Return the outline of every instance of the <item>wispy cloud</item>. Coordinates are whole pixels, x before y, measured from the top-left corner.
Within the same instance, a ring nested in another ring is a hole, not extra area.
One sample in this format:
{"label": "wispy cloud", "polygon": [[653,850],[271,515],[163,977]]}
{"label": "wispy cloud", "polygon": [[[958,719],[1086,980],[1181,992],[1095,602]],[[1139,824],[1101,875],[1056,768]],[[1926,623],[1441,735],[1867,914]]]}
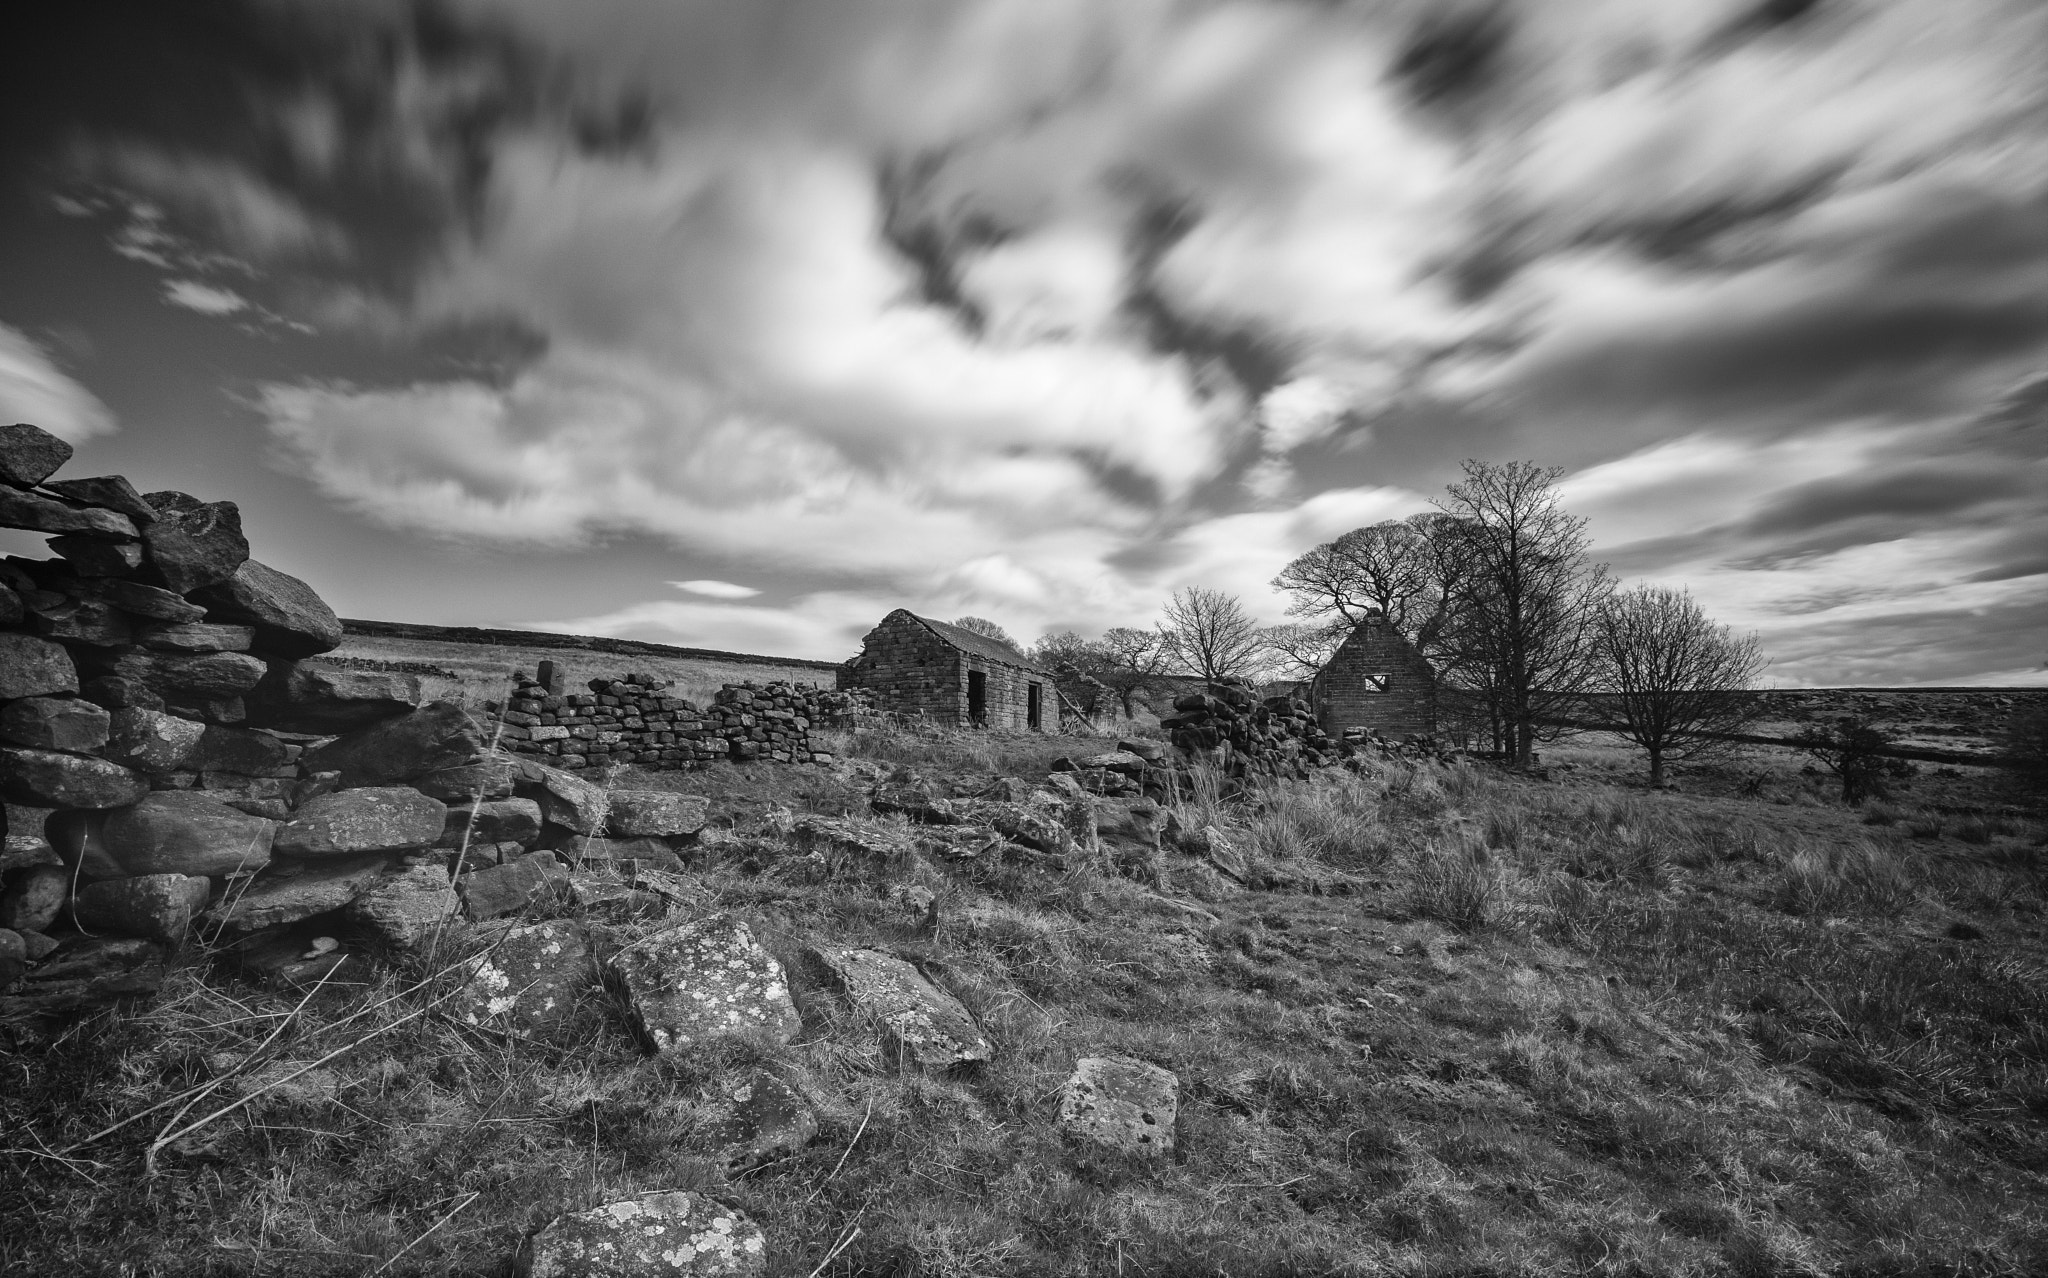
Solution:
{"label": "wispy cloud", "polygon": [[211,316],[227,316],[249,309],[249,301],[233,290],[210,285],[190,279],[173,279],[164,283],[164,299],[168,304]]}
{"label": "wispy cloud", "polygon": [[74,444],[116,430],[115,416],[99,399],[54,364],[46,351],[19,330],[0,324],[0,420],[33,423]]}

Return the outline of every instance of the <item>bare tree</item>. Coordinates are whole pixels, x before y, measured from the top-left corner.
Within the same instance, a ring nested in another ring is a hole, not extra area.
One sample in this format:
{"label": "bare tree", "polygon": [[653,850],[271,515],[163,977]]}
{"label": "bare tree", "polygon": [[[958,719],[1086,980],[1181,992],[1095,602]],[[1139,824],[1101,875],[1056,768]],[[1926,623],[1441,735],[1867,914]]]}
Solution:
{"label": "bare tree", "polygon": [[1116,695],[1125,719],[1134,717],[1136,698],[1160,686],[1170,658],[1164,638],[1158,631],[1120,627],[1108,629],[1094,647],[1098,663],[1090,672]]}
{"label": "bare tree", "polygon": [[1013,648],[1019,648],[1018,644],[998,623],[972,615],[957,618],[951,623],[955,626],[983,636],[995,639]]}
{"label": "bare tree", "polygon": [[1099,644],[1085,639],[1073,630],[1046,634],[1026,655],[1051,673],[1061,696],[1084,716],[1092,719],[1104,710],[1103,700],[1112,691],[1099,674],[1106,660]]}
{"label": "bare tree", "polygon": [[1235,596],[1202,587],[1186,587],[1174,593],[1158,626],[1171,662],[1211,683],[1234,676],[1245,677],[1257,672],[1266,650],[1257,625]]}
{"label": "bare tree", "polygon": [[1291,623],[1268,627],[1260,631],[1260,637],[1275,667],[1274,673],[1282,679],[1312,679],[1320,671],[1353,628],[1339,617],[1332,624],[1314,625]]}
{"label": "bare tree", "polygon": [[1599,623],[1603,604],[1614,588],[1604,566],[1590,563],[1584,519],[1568,514],[1557,500],[1556,483],[1563,470],[1521,461],[1495,465],[1469,460],[1463,463],[1464,482],[1449,485],[1438,509],[1453,522],[1440,526],[1460,566],[1461,577],[1449,593],[1440,646],[1449,658],[1445,670],[1459,685],[1486,690],[1502,740],[1516,764],[1530,764],[1536,739],[1555,733],[1547,724],[1592,686],[1600,671]]}
{"label": "bare tree", "polygon": [[1761,704],[1751,689],[1767,663],[1754,635],[1741,636],[1711,621],[1688,592],[1644,585],[1612,595],[1600,611],[1599,644],[1605,668],[1603,680],[1625,735],[1648,753],[1651,786],[1663,785],[1665,760],[1691,756],[1722,745],[1712,734],[1737,732],[1757,717]]}
{"label": "bare tree", "polygon": [[1290,614],[1354,627],[1376,609],[1402,634],[1432,656],[1453,594],[1465,574],[1457,520],[1440,512],[1427,512],[1402,521],[1389,521],[1353,530],[1294,559],[1271,583],[1295,596]]}

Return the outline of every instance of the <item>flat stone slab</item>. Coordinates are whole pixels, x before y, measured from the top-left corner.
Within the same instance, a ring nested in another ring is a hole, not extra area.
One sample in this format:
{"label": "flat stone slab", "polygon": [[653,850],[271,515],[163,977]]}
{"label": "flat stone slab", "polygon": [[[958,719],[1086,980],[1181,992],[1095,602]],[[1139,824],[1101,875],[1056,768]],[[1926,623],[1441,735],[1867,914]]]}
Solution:
{"label": "flat stone slab", "polygon": [[595,982],[597,972],[584,926],[568,919],[510,927],[489,950],[465,962],[465,986],[448,1001],[449,1014],[467,1023],[539,1036],[564,1026]]}
{"label": "flat stone slab", "polygon": [[514,760],[517,773],[514,783],[514,792],[537,801],[547,822],[582,835],[596,835],[603,825],[609,804],[609,797],[604,789],[569,773],[528,759]]}
{"label": "flat stone slab", "polygon": [[805,852],[819,854],[831,860],[852,862],[867,866],[899,864],[911,854],[914,845],[899,826],[828,817],[806,816],[797,821],[791,831],[793,842]]}
{"label": "flat stone slab", "polygon": [[724,1111],[709,1125],[706,1133],[723,1151],[728,1167],[747,1168],[799,1152],[815,1138],[820,1130],[816,1111],[805,1097],[789,1083],[765,1070],[755,1070],[746,1080],[723,1094]]}
{"label": "flat stone slab", "polygon": [[245,888],[234,886],[201,917],[202,928],[218,926],[224,934],[239,935],[280,924],[289,923],[346,906],[382,878],[389,859],[381,854],[369,857],[311,863],[296,863],[282,870],[268,871],[251,880]]}
{"label": "flat stone slab", "polygon": [[1074,1072],[1062,1088],[1058,1121],[1063,1132],[1079,1140],[1142,1157],[1161,1157],[1174,1150],[1179,1081],[1171,1071],[1127,1057],[1092,1057],[1079,1059]]}
{"label": "flat stone slab", "polygon": [[606,964],[606,972],[625,999],[632,1020],[657,1053],[676,1052],[725,1034],[752,1031],[784,1044],[794,1038],[801,1027],[781,964],[757,943],[744,923],[721,913],[657,932],[621,950]]}
{"label": "flat stone slab", "polygon": [[873,950],[812,947],[805,954],[857,1011],[873,1018],[882,1031],[884,1046],[897,1053],[899,1060],[931,1073],[988,1062],[995,1050],[966,1009],[954,998],[934,985],[908,962]]}
{"label": "flat stone slab", "polygon": [[539,851],[493,867],[488,866],[460,876],[454,885],[470,921],[480,922],[511,914],[551,899],[567,885],[568,871],[551,851]]}
{"label": "flat stone slab", "polygon": [[469,764],[486,754],[484,730],[460,704],[437,700],[415,710],[349,733],[313,751],[301,761],[305,772],[336,771],[344,787],[382,786],[429,772]]}
{"label": "flat stone slab", "polygon": [[610,808],[605,821],[605,830],[608,835],[619,838],[646,837],[667,837],[694,834],[705,825],[708,814],[709,800],[703,797],[659,791],[633,790],[613,790],[610,795]]}
{"label": "flat stone slab", "polygon": [[765,1238],[760,1228],[739,1211],[699,1194],[678,1191],[649,1194],[557,1218],[532,1238],[520,1256],[516,1272],[523,1278],[746,1278],[765,1273]]}
{"label": "flat stone slab", "polygon": [[279,855],[311,858],[355,855],[375,851],[395,851],[432,846],[440,837],[446,820],[447,805],[409,788],[397,786],[343,790],[313,798],[303,803],[290,821],[278,830],[272,849]]}
{"label": "flat stone slab", "polygon": [[507,798],[471,803],[452,803],[447,806],[445,822],[438,841],[442,847],[460,847],[465,839],[473,846],[478,842],[493,843],[511,842],[531,846],[541,835],[542,819],[539,803],[529,799]]}
{"label": "flat stone slab", "polygon": [[0,795],[10,802],[34,807],[99,809],[114,808],[136,803],[150,792],[144,776],[105,759],[23,747],[0,746]]}

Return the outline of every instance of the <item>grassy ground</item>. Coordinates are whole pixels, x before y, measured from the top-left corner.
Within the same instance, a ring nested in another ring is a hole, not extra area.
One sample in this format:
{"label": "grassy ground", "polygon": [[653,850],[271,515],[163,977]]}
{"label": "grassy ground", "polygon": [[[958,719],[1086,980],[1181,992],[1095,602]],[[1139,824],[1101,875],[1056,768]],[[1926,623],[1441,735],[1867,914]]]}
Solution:
{"label": "grassy ground", "polygon": [[398,669],[419,675],[426,699],[450,699],[470,705],[507,695],[514,670],[533,674],[539,660],[552,660],[563,669],[572,689],[580,689],[592,677],[616,678],[629,671],[651,670],[676,681],[677,693],[703,706],[724,683],[786,681],[832,687],[831,669],[636,654],[626,655],[573,648],[537,648],[352,634],[323,659],[368,668]]}
{"label": "grassy ground", "polygon": [[[0,1269],[10,1273],[504,1274],[523,1234],[562,1212],[658,1188],[704,1188],[763,1224],[775,1275],[1786,1274],[2019,1274],[2048,1272],[2048,832],[2032,810],[1929,816],[1953,779],[1927,775],[1889,806],[1849,811],[1778,755],[1680,771],[1676,793],[1641,790],[1632,758],[1596,741],[1549,751],[1550,782],[1466,767],[1385,770],[1185,804],[1185,821],[1214,824],[1283,890],[1245,891],[1178,853],[1147,883],[1084,864],[1059,872],[1011,863],[947,871],[919,861],[822,881],[776,854],[772,809],[859,812],[860,787],[826,772],[717,768],[668,782],[705,793],[744,837],[698,858],[688,910],[733,909],[787,962],[812,940],[875,945],[919,960],[983,1021],[998,1057],[977,1077],[901,1076],[825,995],[800,990],[806,1032],[786,1048],[741,1041],[676,1061],[649,1060],[594,991],[580,1022],[549,1043],[480,1035],[436,1014],[437,963],[375,970],[302,999],[243,986],[192,955],[157,1002],[14,1038],[3,1066]],[[1174,1070],[1183,1084],[1178,1157],[1160,1166],[1125,1162],[1063,1143],[1052,1125],[1058,1088],[1079,1055],[1133,1054]],[[706,1132],[723,1089],[764,1063],[789,1077],[821,1107],[822,1135],[802,1154],[738,1175],[712,1159]],[[842,742],[851,753],[934,773],[1037,773],[1054,753],[1099,749],[1099,741],[880,736]],[[936,936],[886,898],[904,880],[939,893]],[[252,1091],[256,1101],[165,1144],[146,1168],[153,1141]],[[174,1122],[175,1098],[219,1078],[223,1086]],[[615,940],[659,924],[615,922]]]}

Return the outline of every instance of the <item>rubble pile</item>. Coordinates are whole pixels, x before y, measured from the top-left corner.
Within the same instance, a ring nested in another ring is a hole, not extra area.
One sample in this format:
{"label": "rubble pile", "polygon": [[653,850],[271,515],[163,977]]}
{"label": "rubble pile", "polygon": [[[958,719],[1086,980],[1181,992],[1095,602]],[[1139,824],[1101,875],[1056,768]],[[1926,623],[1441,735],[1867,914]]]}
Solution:
{"label": "rubble pile", "polygon": [[1259,700],[1249,684],[1234,679],[1212,683],[1208,691],[1187,693],[1173,701],[1174,715],[1160,720],[1174,746],[1190,757],[1209,757],[1231,777],[1259,774],[1298,776],[1338,761],[1339,749],[1324,732],[1307,704],[1290,696],[1277,696]]}

